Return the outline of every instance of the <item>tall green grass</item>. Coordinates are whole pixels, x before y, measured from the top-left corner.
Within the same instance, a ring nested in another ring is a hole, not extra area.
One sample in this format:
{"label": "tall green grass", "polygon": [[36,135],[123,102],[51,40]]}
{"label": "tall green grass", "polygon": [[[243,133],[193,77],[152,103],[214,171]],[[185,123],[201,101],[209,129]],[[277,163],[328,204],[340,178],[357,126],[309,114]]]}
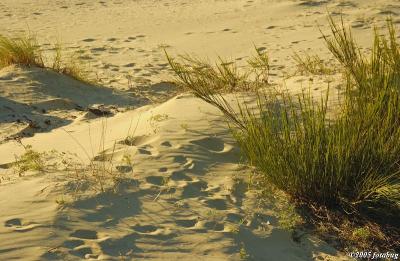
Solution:
{"label": "tall green grass", "polygon": [[[229,81],[220,81],[226,78],[227,73],[218,66],[204,65],[205,71],[187,63],[168,57],[172,69],[176,72],[179,83],[189,89],[200,98],[217,107],[225,114],[234,135],[249,163],[257,168],[268,182],[285,191],[294,198],[331,208],[374,211],[385,210],[386,215],[400,212],[400,102],[399,98],[400,82],[400,55],[393,24],[388,21],[388,36],[382,36],[376,29],[373,46],[370,56],[364,55],[352,37],[351,31],[345,28],[343,24],[336,24],[330,17],[331,36],[324,35],[328,48],[344,68],[346,87],[340,112],[333,122],[327,116],[329,93],[318,102],[313,99],[311,93],[306,92],[294,97],[285,92],[265,91],[269,85],[256,78],[251,84],[247,73],[237,74],[234,65],[230,65]],[[223,97],[221,90],[245,91],[254,90],[258,100],[256,108],[250,107],[239,101],[239,109],[238,114]],[[257,73],[258,67],[251,66],[249,71]],[[254,85],[255,89],[247,88]]]}

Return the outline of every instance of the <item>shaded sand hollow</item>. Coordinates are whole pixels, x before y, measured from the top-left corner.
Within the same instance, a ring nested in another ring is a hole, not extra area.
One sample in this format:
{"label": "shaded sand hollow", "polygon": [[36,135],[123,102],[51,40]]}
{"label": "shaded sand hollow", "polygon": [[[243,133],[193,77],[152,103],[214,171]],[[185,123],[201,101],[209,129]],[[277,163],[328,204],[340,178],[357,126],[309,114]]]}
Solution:
{"label": "shaded sand hollow", "polygon": [[[331,60],[318,29],[327,32],[326,11],[331,11],[335,18],[342,14],[344,19],[354,30],[356,37],[364,47],[370,42],[372,25],[381,26],[389,14],[397,25],[400,6],[397,1],[287,0],[201,0],[197,1],[171,0],[54,1],[2,0],[0,4],[0,33],[14,35],[28,29],[36,33],[43,49],[50,51],[53,43],[60,39],[66,50],[78,53],[96,74],[104,87],[97,87],[79,82],[49,70],[11,66],[0,70],[0,260],[210,260],[239,260],[245,258],[252,260],[348,260],[345,254],[312,235],[306,234],[298,239],[279,225],[278,197],[260,201],[255,190],[248,190],[248,178],[251,170],[241,164],[239,151],[228,131],[220,113],[214,108],[188,94],[183,94],[171,83],[172,77],[162,48],[173,54],[190,53],[213,60],[219,55],[237,60],[239,64],[248,58],[255,45],[271,54],[271,82],[290,88],[295,93],[310,85],[316,96],[327,87],[327,82],[341,77],[334,75],[330,78],[289,76],[296,70],[291,57],[294,51],[312,51],[327,60]],[[26,151],[15,137],[22,137],[22,144],[32,146],[33,150],[43,153],[45,168],[40,172],[30,171],[18,176],[14,160]],[[108,175],[95,180],[85,180],[85,174],[101,167],[119,178],[116,186]],[[101,192],[102,183],[107,190],[112,185],[116,192]],[[331,85],[339,89],[340,84],[335,80]]]}

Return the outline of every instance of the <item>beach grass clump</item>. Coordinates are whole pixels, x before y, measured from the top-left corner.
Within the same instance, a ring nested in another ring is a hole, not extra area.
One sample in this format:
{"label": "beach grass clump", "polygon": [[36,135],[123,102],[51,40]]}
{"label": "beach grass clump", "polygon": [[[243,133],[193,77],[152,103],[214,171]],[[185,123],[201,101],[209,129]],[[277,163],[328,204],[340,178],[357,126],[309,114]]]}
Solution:
{"label": "beach grass clump", "polygon": [[226,61],[220,58],[217,63],[213,65],[203,60],[186,55],[179,56],[180,60],[173,58],[166,51],[165,53],[168,61],[177,78],[176,84],[186,90],[190,90],[197,97],[216,107],[224,113],[228,120],[243,128],[245,127],[239,117],[237,117],[235,111],[232,107],[226,100],[223,95],[227,93],[253,92],[259,89],[269,85],[269,81],[270,66],[269,59],[266,52],[256,48],[256,54],[251,58],[247,62],[248,67],[244,68],[240,68],[234,61]]}
{"label": "beach grass clump", "polygon": [[43,53],[37,40],[34,35],[21,36],[12,38],[0,35],[0,68],[15,64],[16,65],[29,66],[27,67],[33,66],[50,69],[62,74],[66,75],[79,81],[91,84],[96,84],[95,80],[90,78],[86,68],[82,65],[82,61],[78,59],[73,55],[66,57],[63,53],[62,47],[60,43],[55,44],[54,51],[53,61],[49,64],[46,63]]}
{"label": "beach grass clump", "polygon": [[196,89],[195,95],[205,93],[211,91],[214,93],[226,93],[242,91],[248,91],[257,89],[262,84],[268,83],[269,73],[270,68],[269,59],[265,51],[256,48],[256,54],[246,62],[249,66],[249,70],[240,70],[240,69],[235,62],[223,59],[219,57],[218,61],[214,66],[204,60],[188,55],[181,55],[179,62],[166,53],[167,59],[173,70],[181,81],[177,81],[181,86],[190,90]]}
{"label": "beach grass clump", "polygon": [[39,47],[39,44],[34,36],[23,36],[12,38],[0,35],[0,68],[8,66],[14,64],[18,64],[27,66],[31,66],[44,67],[43,57]]}
{"label": "beach grass clump", "polygon": [[[243,74],[234,74],[229,82],[219,80],[226,73],[216,68],[212,74],[194,70],[185,64],[169,58],[170,64],[177,75],[179,83],[192,91],[196,96],[217,107],[225,114],[233,134],[249,164],[255,167],[262,175],[265,182],[271,183],[288,194],[297,202],[307,203],[316,209],[322,206],[329,210],[337,210],[361,223],[375,222],[384,226],[391,225],[391,235],[395,235],[400,230],[397,223],[389,221],[400,214],[400,52],[392,22],[388,21],[388,32],[386,36],[375,30],[374,42],[370,56],[363,54],[351,35],[351,31],[342,24],[336,24],[330,17],[331,36],[323,35],[329,50],[344,69],[345,89],[340,110],[333,121],[327,115],[328,110],[329,90],[319,102],[313,98],[310,91],[304,91],[295,97],[284,91],[264,90],[269,86],[255,78],[256,83],[250,84],[247,77],[243,80]],[[253,90],[257,98],[257,105],[252,107],[238,101],[239,110],[235,111],[223,96],[222,90]],[[367,229],[352,233],[346,240],[366,235]],[[257,85],[256,89],[246,88]],[[358,243],[353,240],[353,245]]]}

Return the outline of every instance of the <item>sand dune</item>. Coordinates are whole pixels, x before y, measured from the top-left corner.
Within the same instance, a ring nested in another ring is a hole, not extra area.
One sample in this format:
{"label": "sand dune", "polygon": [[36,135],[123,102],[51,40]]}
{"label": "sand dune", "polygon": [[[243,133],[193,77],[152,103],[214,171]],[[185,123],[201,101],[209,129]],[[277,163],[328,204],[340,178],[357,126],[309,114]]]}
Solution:
{"label": "sand dune", "polygon": [[[251,170],[241,164],[239,152],[218,110],[187,93],[183,93],[169,81],[173,79],[163,49],[174,55],[185,52],[214,60],[219,56],[235,59],[240,64],[250,57],[255,44],[261,50],[267,50],[271,57],[271,82],[283,86],[283,78],[290,91],[297,93],[309,86],[317,97],[326,89],[328,80],[323,77],[292,77],[295,65],[291,57],[294,51],[312,51],[327,60],[331,59],[318,30],[327,31],[326,9],[348,22],[363,46],[370,42],[372,25],[381,26],[388,15],[392,16],[395,23],[399,22],[400,4],[393,0],[372,1],[314,0],[208,0],[190,1],[176,0],[50,1],[2,0],[0,4],[0,33],[13,35],[29,29],[36,33],[47,54],[53,49],[52,44],[60,38],[68,52],[77,52],[98,76],[102,87],[85,84],[47,69],[10,66],[0,70],[0,260],[142,260],[239,260],[247,257],[256,260],[350,260],[345,254],[308,233],[296,240],[290,232],[280,227],[276,207],[282,201],[272,198],[266,202],[260,202],[256,191],[248,189],[248,177]],[[32,171],[19,175],[12,163],[27,150],[16,141],[15,137],[22,137],[21,142],[44,154],[46,169],[45,173]],[[68,163],[78,166],[103,165],[118,178],[117,185],[111,176],[102,178],[105,187],[116,189],[116,193],[99,191],[99,180],[77,180],[84,168],[72,168]],[[335,84],[331,91],[336,94],[340,86]]]}
{"label": "sand dune", "polygon": [[[2,254],[5,259],[17,258],[30,259],[35,257],[45,259],[77,259],[84,258],[113,260],[121,256],[131,259],[142,258],[158,260],[170,260],[198,258],[205,260],[239,260],[242,246],[256,260],[264,260],[267,255],[272,260],[306,260],[342,255],[333,248],[306,235],[299,244],[292,241],[290,233],[280,228],[271,208],[257,206],[255,191],[247,191],[246,179],[249,169],[239,165],[239,155],[222,118],[216,109],[195,98],[186,95],[175,98],[159,106],[148,106],[135,111],[122,113],[107,119],[105,154],[113,153],[116,169],[125,170],[123,175],[126,180],[119,184],[120,189],[117,194],[105,193],[82,192],[81,199],[75,200],[63,208],[54,201],[63,199],[70,200],[70,196],[64,194],[72,185],[71,173],[58,171],[36,176],[28,176],[3,186],[4,199],[15,190],[27,191],[18,197],[2,201],[2,205],[8,208],[1,215],[2,224],[1,237],[10,238],[20,246],[16,250],[7,239],[1,243]],[[23,143],[30,144],[39,151],[48,151],[52,149],[78,154],[80,158],[85,158],[85,154],[75,141],[79,142],[87,151],[97,147],[101,135],[98,130],[103,128],[105,121],[100,119],[86,123],[74,123],[65,127],[65,131],[58,129],[46,134],[37,134],[32,138],[25,138]],[[112,144],[127,135],[130,123],[139,121],[134,141],[130,145],[118,144],[114,149]],[[149,119],[161,113],[168,116],[158,123],[156,134]],[[15,144],[7,143],[0,146],[1,152],[15,148]],[[123,161],[126,154],[134,161],[133,170]],[[244,227],[236,228],[236,224],[243,219]],[[181,108],[188,108],[185,114],[180,113]],[[89,128],[93,131],[89,137]],[[66,132],[73,136],[74,141]]]}

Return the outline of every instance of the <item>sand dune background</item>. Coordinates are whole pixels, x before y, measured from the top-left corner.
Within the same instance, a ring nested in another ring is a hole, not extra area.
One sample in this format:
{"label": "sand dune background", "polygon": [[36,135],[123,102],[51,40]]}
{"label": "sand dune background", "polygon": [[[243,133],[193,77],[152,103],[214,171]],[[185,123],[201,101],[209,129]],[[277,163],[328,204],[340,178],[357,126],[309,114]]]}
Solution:
{"label": "sand dune background", "polygon": [[43,44],[48,44],[60,40],[70,51],[78,51],[96,70],[105,85],[120,88],[129,88],[127,75],[133,77],[133,86],[147,86],[152,82],[169,79],[168,68],[161,47],[165,47],[172,53],[182,53],[186,52],[213,59],[218,55],[240,60],[249,56],[253,49],[253,44],[260,48],[266,48],[275,61],[273,69],[277,75],[287,70],[290,65],[287,61],[292,54],[292,50],[312,50],[317,53],[328,54],[321,37],[318,26],[324,31],[328,30],[326,18],[327,11],[343,15],[355,30],[355,34],[362,43],[369,43],[367,35],[371,34],[372,23],[384,20],[388,15],[392,15],[396,23],[399,8],[395,1],[363,1],[323,0],[307,1],[295,0],[291,1],[271,0],[246,1],[238,0],[221,1],[215,0],[185,1],[148,0],[128,1],[81,1],[77,0],[65,1],[40,1],[4,0],[0,5],[1,19],[0,31],[7,33],[24,32],[29,29],[40,37]]}
{"label": "sand dune background", "polygon": [[[349,260],[347,256],[308,233],[295,241],[292,234],[280,227],[276,209],[283,201],[275,198],[260,202],[256,191],[248,189],[249,168],[242,166],[239,152],[219,111],[189,94],[182,94],[171,82],[173,78],[164,54],[164,48],[171,54],[188,53],[214,60],[219,56],[231,58],[241,63],[251,56],[255,46],[268,52],[272,60],[271,75],[273,83],[285,85],[294,92],[311,83],[307,77],[290,77],[296,69],[292,56],[294,51],[309,51],[329,60],[330,56],[319,31],[328,32],[327,10],[337,19],[341,14],[354,30],[355,36],[364,47],[370,45],[373,25],[382,26],[389,14],[399,24],[400,5],[398,1],[286,0],[201,0],[197,1],[173,0],[114,0],[110,1],[88,0],[37,0],[1,0],[0,5],[0,33],[14,35],[29,30],[36,34],[43,48],[50,53],[54,42],[60,41],[68,52],[75,52],[88,66],[104,87],[92,86],[45,69],[12,66],[0,70],[0,260],[141,260],[239,260],[247,257],[253,260]],[[121,178],[117,193],[100,193],[93,191],[97,187],[89,182],[76,186],[76,177],[81,171],[66,170],[65,162],[89,163],[93,160],[103,163]],[[12,167],[15,157],[26,152],[13,138],[23,134],[22,143],[46,155],[46,169],[45,173],[29,172],[19,176]],[[327,78],[315,77],[312,84],[316,95],[327,88]],[[106,112],[108,117],[99,117],[95,109]]]}

